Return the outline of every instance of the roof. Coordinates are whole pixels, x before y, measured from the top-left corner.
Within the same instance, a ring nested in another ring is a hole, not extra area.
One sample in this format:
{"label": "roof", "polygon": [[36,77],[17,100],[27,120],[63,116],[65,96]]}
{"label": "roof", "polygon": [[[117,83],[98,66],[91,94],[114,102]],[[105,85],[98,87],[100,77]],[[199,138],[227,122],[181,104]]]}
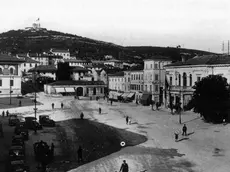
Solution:
{"label": "roof", "polygon": [[36,72],[34,71],[39,72],[56,72],[57,70],[57,68],[53,65],[40,65],[36,67],[29,70],[28,72]]}
{"label": "roof", "polygon": [[104,64],[105,61],[99,60],[91,60],[92,63],[98,63],[96,64],[100,63],[98,64]]}
{"label": "roof", "polygon": [[148,57],[145,59],[144,60],[144,61],[153,60],[159,60],[168,61],[172,61],[172,59],[168,56],[156,55],[154,56]]}
{"label": "roof", "polygon": [[108,62],[120,62],[120,63],[122,62],[116,59],[109,59],[111,60],[106,60],[105,63]]}
{"label": "roof", "polygon": [[93,63],[92,66],[95,68],[105,68],[106,66],[105,65],[101,63],[102,64],[97,64]]}
{"label": "roof", "polygon": [[165,66],[165,67],[169,66],[167,67],[174,66],[179,66],[196,65],[207,65],[224,64],[230,64],[230,56],[224,55],[205,55],[201,56],[196,56],[184,62],[176,62]]}
{"label": "roof", "polygon": [[130,71],[143,71],[144,70],[144,66],[142,65],[138,65],[136,66],[132,66],[130,69]]}
{"label": "roof", "polygon": [[72,70],[72,71],[76,71],[74,72],[79,71],[88,71],[88,69],[86,69],[80,66],[75,66],[77,67],[73,67]]}
{"label": "roof", "polygon": [[67,49],[59,49],[53,48],[52,47],[51,52],[56,52],[69,53],[69,50]]}
{"label": "roof", "polygon": [[124,76],[124,72],[122,71],[123,72],[118,72],[113,74],[109,74],[109,76],[115,77],[116,76],[122,76],[120,77]]}
{"label": "roof", "polygon": [[39,62],[28,57],[24,57],[25,63],[39,63]]}
{"label": "roof", "polygon": [[71,81],[58,81],[48,84],[49,85],[55,86],[56,84],[56,86],[63,85],[105,85],[103,81],[93,81],[79,80],[75,81],[69,80]]}
{"label": "roof", "polygon": [[64,59],[64,62],[70,62],[75,63],[73,62],[78,63],[91,63],[91,61],[89,60],[75,59]]}
{"label": "roof", "polygon": [[14,56],[12,56],[5,54],[0,54],[0,63],[4,63],[7,62],[12,64],[15,63],[22,63],[26,61],[21,59],[20,59]]}

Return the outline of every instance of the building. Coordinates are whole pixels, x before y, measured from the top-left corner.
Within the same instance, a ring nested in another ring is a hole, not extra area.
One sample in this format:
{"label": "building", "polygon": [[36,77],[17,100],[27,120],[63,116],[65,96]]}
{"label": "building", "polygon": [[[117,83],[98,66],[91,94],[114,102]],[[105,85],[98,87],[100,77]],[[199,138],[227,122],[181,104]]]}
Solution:
{"label": "building", "polygon": [[203,56],[195,56],[195,57],[184,62],[178,62],[170,64],[165,66],[167,82],[168,84],[167,95],[166,95],[168,105],[171,100],[174,104],[177,103],[182,103],[182,107],[186,106],[191,99],[194,91],[193,87],[197,81],[199,82],[202,78],[207,76],[210,75],[220,75],[226,78],[227,78],[227,82],[230,83],[230,56],[224,55],[205,55]]}
{"label": "building", "polygon": [[38,66],[29,70],[28,72],[32,73],[36,72],[38,75],[53,78],[51,79],[56,80],[56,74],[57,68],[53,65],[41,65],[39,66]]}
{"label": "building", "polygon": [[114,74],[110,74],[108,75],[109,85],[109,89],[112,90],[120,91],[124,92],[125,90],[125,83],[124,72],[119,72]]}
{"label": "building", "polygon": [[62,56],[64,60],[65,59],[71,59],[69,49],[59,49],[53,48],[49,51],[52,53],[57,56]]}
{"label": "building", "polygon": [[152,94],[152,101],[153,99],[156,103],[157,102],[163,103],[163,93],[165,92],[163,92],[165,85],[165,71],[164,66],[169,64],[171,63],[171,59],[169,57],[161,56],[154,56],[150,58],[144,60],[144,73],[143,71],[144,77],[144,86],[143,91],[148,92],[151,96]]}
{"label": "building", "polygon": [[133,68],[135,69],[131,69],[130,74],[131,75],[130,78],[130,91],[135,93],[136,97],[135,98],[139,100],[141,97],[143,92],[144,86],[144,75],[143,66],[142,68],[141,66],[142,70],[140,68],[140,70]]}
{"label": "building", "polygon": [[29,53],[28,56],[29,57],[34,60],[39,62],[41,66],[42,65],[53,65],[57,66],[58,62],[63,62],[63,57],[59,55],[55,55],[52,53],[46,53],[42,54],[34,53]]}
{"label": "building", "polygon": [[84,67],[86,65],[90,65],[93,63],[89,60],[75,59],[64,59],[64,63],[65,62],[69,63],[69,66],[80,66]]}
{"label": "building", "polygon": [[114,67],[123,69],[123,62],[120,61],[115,59],[110,59],[112,60],[108,60],[103,63],[106,65],[110,65]]}
{"label": "building", "polygon": [[17,96],[21,94],[21,71],[21,64],[25,62],[24,60],[11,56],[4,54],[0,54],[0,97],[6,97]]}
{"label": "building", "polygon": [[26,56],[18,55],[17,56],[17,57],[25,61],[25,62],[21,64],[21,69],[20,67],[22,74],[25,73],[26,73],[31,69],[41,64],[37,61],[35,60],[34,60],[31,58]]}
{"label": "building", "polygon": [[[71,71],[72,71],[72,77],[71,75],[72,80],[77,80],[75,81],[80,80],[84,80],[84,77],[85,75],[90,73],[90,71],[89,70],[84,68],[80,66],[78,66],[74,67]],[[92,78],[91,80],[93,80]]]}
{"label": "building", "polygon": [[56,81],[56,82],[44,85],[44,92],[47,94],[60,94],[64,95],[69,94],[73,94],[79,96],[85,96],[94,98],[98,96],[99,97],[104,97],[104,88],[106,87],[104,83],[101,81],[87,81],[79,80],[77,81]]}

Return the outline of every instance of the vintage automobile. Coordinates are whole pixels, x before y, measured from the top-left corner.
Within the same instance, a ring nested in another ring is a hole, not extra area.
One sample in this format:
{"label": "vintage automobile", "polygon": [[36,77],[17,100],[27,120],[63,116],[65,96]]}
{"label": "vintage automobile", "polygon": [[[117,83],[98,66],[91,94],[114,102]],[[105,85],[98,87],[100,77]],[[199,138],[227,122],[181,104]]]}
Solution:
{"label": "vintage automobile", "polygon": [[24,122],[19,122],[18,124],[17,122],[14,132],[16,135],[20,135],[23,136],[24,140],[28,140],[29,138],[29,132],[27,126],[26,128],[26,123]]}
{"label": "vintage automobile", "polygon": [[40,115],[39,118],[39,122],[42,126],[49,127],[55,127],[55,121],[51,119],[50,119],[48,115]]}
{"label": "vintage automobile", "polygon": [[41,130],[43,128],[41,124],[38,122],[37,123],[37,119],[34,117],[25,117],[25,123],[27,128],[33,130],[37,129],[35,130]]}
{"label": "vintage automobile", "polygon": [[8,121],[8,125],[11,126],[15,126],[19,121],[20,123],[20,121],[17,115],[10,115]]}
{"label": "vintage automobile", "polygon": [[14,161],[10,161],[7,163],[6,172],[29,172],[29,166],[26,165],[24,160],[12,160]]}
{"label": "vintage automobile", "polygon": [[9,160],[12,160],[10,161],[15,160],[24,160],[25,158],[25,150],[23,146],[11,146],[9,150]]}
{"label": "vintage automobile", "polygon": [[22,146],[24,149],[25,145],[23,136],[19,135],[16,135],[12,137],[12,144],[10,145],[15,146]]}

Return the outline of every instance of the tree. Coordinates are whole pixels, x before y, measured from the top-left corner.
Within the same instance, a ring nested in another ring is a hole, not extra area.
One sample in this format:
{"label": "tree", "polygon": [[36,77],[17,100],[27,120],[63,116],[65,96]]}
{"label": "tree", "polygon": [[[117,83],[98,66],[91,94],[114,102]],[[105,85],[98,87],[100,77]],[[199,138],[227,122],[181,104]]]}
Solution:
{"label": "tree", "polygon": [[67,62],[63,63],[58,63],[58,68],[56,73],[57,79],[58,80],[71,80],[71,75],[70,77],[71,73],[71,66],[70,68],[69,63],[65,63]]}
{"label": "tree", "polygon": [[222,122],[223,118],[223,114],[227,111],[228,107],[227,105],[226,107],[226,102],[228,101],[230,96],[228,86],[227,79],[221,76],[217,75],[209,75],[201,80],[200,82],[196,82],[194,87],[193,85],[194,90],[195,88],[191,102],[190,101],[191,108],[194,108],[194,112],[200,113],[204,118],[206,121],[211,122]]}

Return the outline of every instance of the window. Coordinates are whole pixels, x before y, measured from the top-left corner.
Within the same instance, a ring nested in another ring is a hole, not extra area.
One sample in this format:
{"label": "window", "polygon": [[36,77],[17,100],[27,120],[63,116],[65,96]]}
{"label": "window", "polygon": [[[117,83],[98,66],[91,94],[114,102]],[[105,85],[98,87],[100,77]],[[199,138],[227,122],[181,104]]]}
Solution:
{"label": "window", "polygon": [[197,81],[198,83],[201,79],[201,77],[199,76],[197,76]]}
{"label": "window", "polygon": [[3,71],[1,67],[0,70],[0,74],[3,74]]}
{"label": "window", "polygon": [[141,85],[141,90],[144,91],[143,89],[143,85]]}
{"label": "window", "polygon": [[187,86],[187,74],[185,73],[183,73],[183,86]]}
{"label": "window", "polygon": [[103,93],[103,88],[101,88],[101,93]]}
{"label": "window", "polygon": [[158,88],[159,89],[157,84],[156,86],[155,84],[155,92],[158,92]]}
{"label": "window", "polygon": [[159,74],[155,74],[155,81],[158,81],[159,80],[158,75]]}
{"label": "window", "polygon": [[30,62],[30,67],[32,67],[32,64]]}
{"label": "window", "polygon": [[147,85],[145,85],[145,91],[147,91]]}
{"label": "window", "polygon": [[14,86],[14,80],[10,80],[10,86]]}
{"label": "window", "polygon": [[154,65],[154,69],[158,69],[158,64],[156,62]]}
{"label": "window", "polygon": [[24,67],[26,67],[26,63],[24,63]]}
{"label": "window", "polygon": [[170,76],[170,85],[172,85],[172,76]]}
{"label": "window", "polygon": [[0,80],[0,86],[2,86],[2,80]]}
{"label": "window", "polygon": [[190,86],[192,86],[192,75],[191,73],[189,77],[190,79]]}
{"label": "window", "polygon": [[14,69],[12,68],[10,68],[10,74],[14,75],[12,74],[14,74]]}
{"label": "window", "polygon": [[152,85],[150,85],[150,92],[152,92]]}
{"label": "window", "polygon": [[178,80],[178,85],[181,86],[181,75],[179,74],[178,79],[179,81]]}

